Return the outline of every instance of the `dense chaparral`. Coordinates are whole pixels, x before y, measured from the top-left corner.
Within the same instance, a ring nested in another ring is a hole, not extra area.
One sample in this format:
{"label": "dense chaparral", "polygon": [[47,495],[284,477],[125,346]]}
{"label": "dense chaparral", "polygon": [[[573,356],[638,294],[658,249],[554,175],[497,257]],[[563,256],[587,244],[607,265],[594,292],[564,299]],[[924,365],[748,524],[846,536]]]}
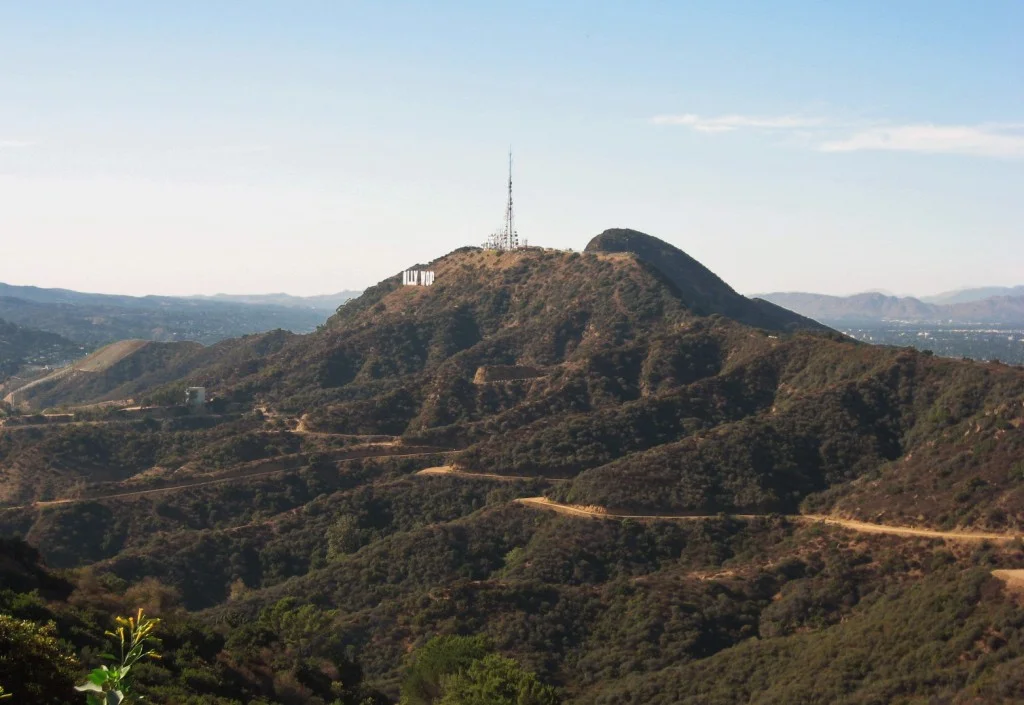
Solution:
{"label": "dense chaparral", "polygon": [[[742,297],[686,253],[634,230],[609,230],[580,251],[461,249],[419,267],[436,273],[432,287],[404,286],[399,273],[345,304],[313,334],[270,332],[211,344],[153,343],[106,356],[102,365],[23,390],[0,429],[0,547],[0,642],[40,656],[35,681],[15,680],[16,665],[0,660],[0,684],[17,697],[18,688],[48,688],[45,703],[98,664],[115,617],[142,609],[160,620],[161,658],[134,666],[134,692],[164,703],[698,703],[1010,702],[1024,694],[1024,608],[1004,571],[1024,566],[1024,370],[1010,365],[945,359],[912,349],[866,345],[763,300]],[[809,514],[855,519],[873,527],[911,526],[947,531],[944,538],[869,533],[800,518]],[[179,406],[185,387],[204,386],[213,399],[201,415]],[[591,509],[572,514],[516,499],[537,498]]]}

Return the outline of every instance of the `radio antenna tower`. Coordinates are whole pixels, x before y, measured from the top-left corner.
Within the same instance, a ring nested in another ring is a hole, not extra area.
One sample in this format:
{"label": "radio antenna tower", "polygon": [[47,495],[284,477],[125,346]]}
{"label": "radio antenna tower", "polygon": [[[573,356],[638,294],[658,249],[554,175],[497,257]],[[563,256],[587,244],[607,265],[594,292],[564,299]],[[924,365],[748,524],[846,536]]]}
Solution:
{"label": "radio antenna tower", "polygon": [[509,250],[519,249],[519,245],[518,234],[515,229],[513,203],[512,178],[512,153],[510,147],[509,154],[508,200],[507,202],[505,231],[504,235],[505,245],[504,249]]}
{"label": "radio antenna tower", "polygon": [[510,148],[509,157],[508,193],[506,208],[504,228],[496,232],[488,238],[485,248],[502,251],[506,251],[519,249],[520,245],[518,234],[515,228],[512,182],[512,154]]}

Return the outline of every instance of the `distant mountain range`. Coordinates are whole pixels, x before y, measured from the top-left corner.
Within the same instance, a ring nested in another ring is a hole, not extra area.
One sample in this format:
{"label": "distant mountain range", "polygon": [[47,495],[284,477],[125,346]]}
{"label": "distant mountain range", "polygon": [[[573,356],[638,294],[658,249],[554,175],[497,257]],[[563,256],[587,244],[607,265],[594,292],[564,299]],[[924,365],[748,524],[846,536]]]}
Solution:
{"label": "distant mountain range", "polygon": [[[932,298],[947,297],[951,303],[936,303],[912,297],[898,297],[875,293],[864,293],[844,297],[798,292],[778,292],[759,295],[761,298],[810,318],[827,323],[874,323],[886,321],[974,323],[1001,324],[1024,324],[1024,286],[1004,289],[1008,291],[1021,290],[1019,295],[995,295],[977,298],[970,292],[1003,291],[999,288],[968,290],[943,294]],[[958,297],[964,299],[952,301]]]}
{"label": "distant mountain range", "polygon": [[971,288],[946,292],[931,296],[921,297],[923,302],[936,304],[945,304],[968,303],[994,297],[1019,297],[1024,296],[1024,285],[1009,287],[991,287]]}
{"label": "distant mountain range", "polygon": [[309,308],[333,311],[344,302],[359,296],[362,291],[346,290],[331,294],[305,297],[295,296],[284,293],[241,295],[219,293],[212,295],[198,295],[182,297],[149,295],[145,296],[136,296],[90,293],[58,288],[43,288],[32,286],[22,286],[0,283],[0,297],[12,297],[34,302],[78,305],[89,304],[113,305],[129,308],[147,308],[156,305],[196,301],[273,306]]}
{"label": "distant mountain range", "polygon": [[279,329],[300,333],[314,331],[336,307],[329,304],[341,299],[346,293],[307,299],[277,295],[262,297],[242,297],[246,302],[229,296],[206,298],[151,296],[139,297],[78,292],[73,290],[18,286],[0,283],[0,318],[19,325],[59,335],[89,348],[123,339],[141,339],[157,341],[195,341],[208,345],[227,338]]}
{"label": "distant mountain range", "polygon": [[308,308],[333,312],[342,304],[359,296],[363,292],[355,290],[346,290],[332,294],[302,297],[282,293],[246,295],[236,295],[219,293],[214,295],[199,295],[188,298],[203,300],[251,304],[272,305],[287,307]]}

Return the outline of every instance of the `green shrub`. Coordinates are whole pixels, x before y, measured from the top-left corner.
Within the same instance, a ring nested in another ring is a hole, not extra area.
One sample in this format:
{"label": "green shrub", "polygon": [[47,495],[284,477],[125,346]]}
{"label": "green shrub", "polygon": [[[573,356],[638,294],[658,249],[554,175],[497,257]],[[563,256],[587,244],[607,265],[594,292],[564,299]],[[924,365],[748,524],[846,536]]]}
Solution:
{"label": "green shrub", "polygon": [[20,702],[42,705],[66,705],[72,695],[78,664],[74,656],[68,653],[58,640],[54,623],[39,624],[33,621],[16,619],[6,614],[0,614],[0,680]]}
{"label": "green shrub", "polygon": [[464,671],[444,679],[444,694],[437,705],[557,705],[560,701],[554,688],[540,682],[534,673],[524,670],[515,660],[491,653],[482,659],[475,661]]}
{"label": "green shrub", "polygon": [[475,661],[484,657],[490,649],[488,640],[480,635],[471,637],[450,635],[434,637],[416,652],[401,686],[401,705],[430,705],[444,694],[443,682],[446,677],[466,669]]}

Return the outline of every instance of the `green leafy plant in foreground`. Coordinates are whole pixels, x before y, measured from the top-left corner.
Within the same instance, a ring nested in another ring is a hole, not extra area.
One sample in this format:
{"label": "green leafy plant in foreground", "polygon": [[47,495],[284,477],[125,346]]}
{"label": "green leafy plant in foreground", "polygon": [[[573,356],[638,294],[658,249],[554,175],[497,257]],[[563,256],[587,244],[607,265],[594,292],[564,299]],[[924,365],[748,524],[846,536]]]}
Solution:
{"label": "green leafy plant in foreground", "polygon": [[6,699],[12,697],[12,694],[10,693],[5,692],[3,686],[0,686],[0,699]]}
{"label": "green leafy plant in foreground", "polygon": [[85,684],[76,686],[76,690],[87,693],[87,705],[119,705],[131,692],[130,670],[138,663],[145,658],[159,659],[159,655],[150,645],[159,642],[153,634],[160,620],[146,617],[141,607],[135,617],[116,617],[117,628],[115,632],[105,632],[109,636],[118,638],[120,643],[119,658],[111,654],[103,654],[104,657],[118,664],[110,669],[105,665],[93,670],[88,676]]}
{"label": "green leafy plant in foreground", "polygon": [[491,645],[485,636],[451,636],[435,636],[416,652],[402,683],[400,705],[557,705],[560,701],[556,689],[541,682],[535,674],[526,670],[516,661],[491,652]]}

